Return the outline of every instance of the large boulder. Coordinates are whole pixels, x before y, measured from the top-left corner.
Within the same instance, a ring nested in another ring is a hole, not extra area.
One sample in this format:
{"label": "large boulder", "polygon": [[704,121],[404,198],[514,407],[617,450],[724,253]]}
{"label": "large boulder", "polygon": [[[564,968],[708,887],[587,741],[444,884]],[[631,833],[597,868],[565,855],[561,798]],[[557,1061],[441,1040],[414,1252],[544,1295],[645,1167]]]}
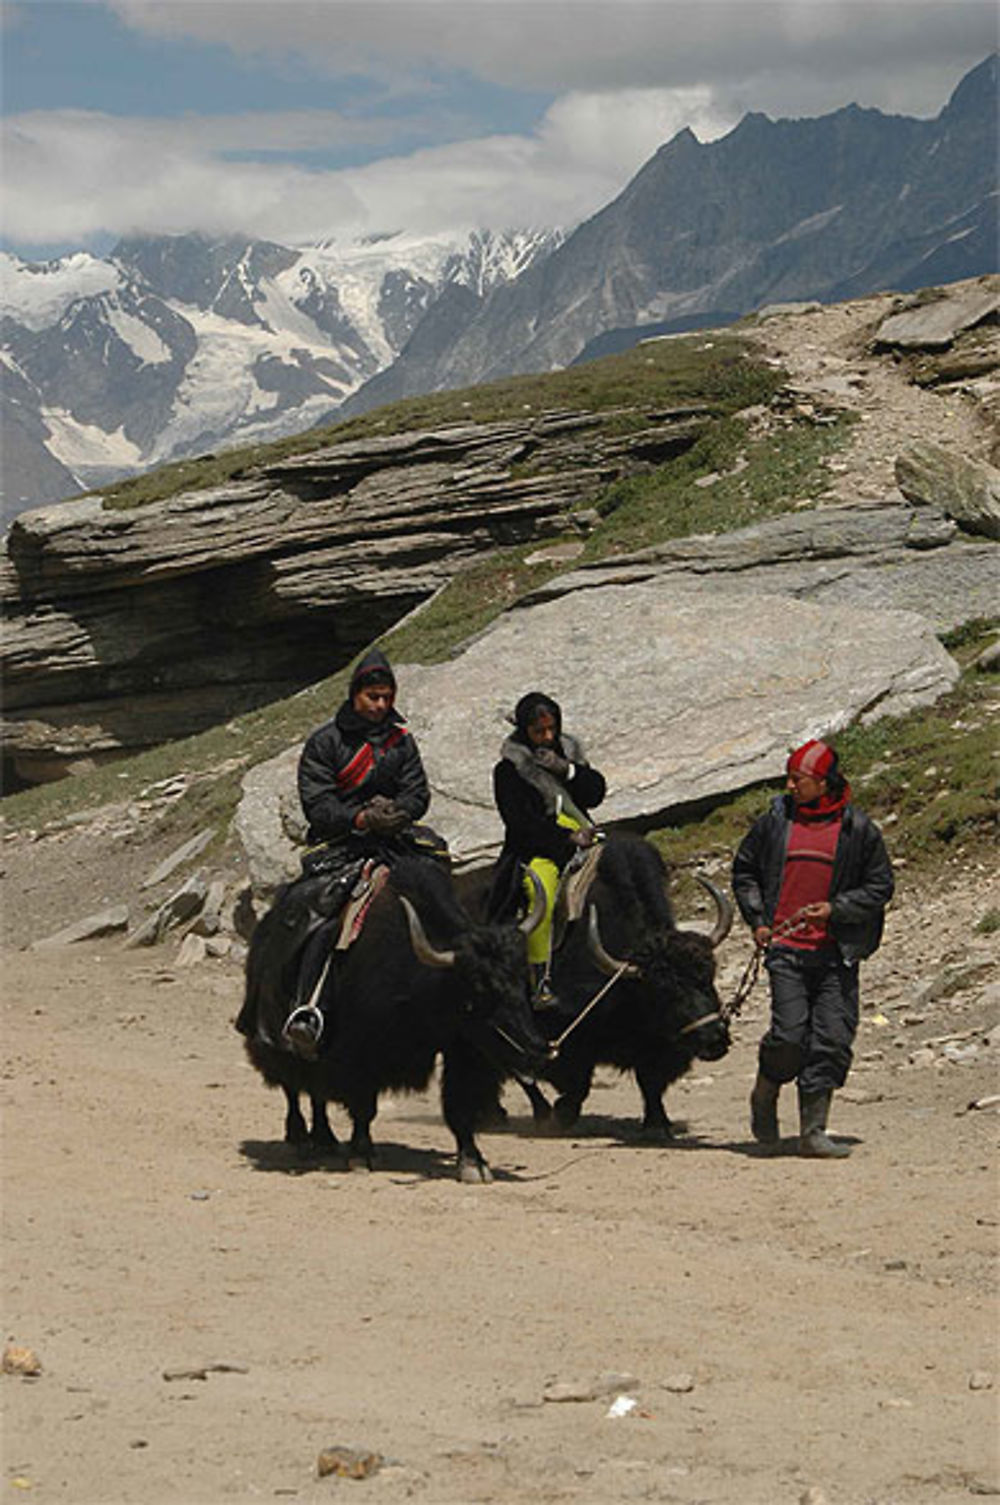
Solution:
{"label": "large boulder", "polygon": [[463,860],[478,861],[494,852],[502,835],[491,794],[491,770],[509,726],[506,719],[520,694],[542,688],[562,702],[567,726],[582,737],[611,791],[598,816],[605,821],[659,818],[780,774],[789,748],[809,735],[825,734],[932,703],[953,685],[960,671],[925,619],[914,613],[806,603],[778,595],[730,594],[716,584],[665,577],[622,588],[613,584],[507,614],[447,664],[399,669],[400,702],[421,745],[434,794],[430,818]]}
{"label": "large boulder", "polygon": [[633,423],[621,425],[621,412],[562,412],[346,441],[282,459],[220,485],[121,510],[92,497],[20,514],[0,548],[0,591],[5,621],[0,663],[3,691],[5,751],[18,777],[34,783],[214,725],[328,675],[443,585],[473,556],[496,547],[589,528],[593,498],[611,481],[690,447],[708,422],[705,407],[690,405],[650,415],[629,410]]}
{"label": "large boulder", "polygon": [[896,481],[902,494],[915,505],[927,505],[941,510],[954,520],[965,532],[1000,540],[1000,470],[988,463],[957,454],[929,441],[919,441],[906,449],[897,459],[895,469]]}
{"label": "large boulder", "polygon": [[[433,793],[429,820],[448,840],[460,863],[471,867],[494,857],[502,835],[492,796],[491,775],[515,700],[529,689],[543,688],[562,702],[568,727],[582,737],[611,790],[598,816],[606,822],[659,818],[780,774],[789,747],[805,738],[932,703],[953,685],[960,671],[923,617],[911,612],[808,602],[777,594],[732,592],[718,583],[662,576],[629,584],[609,583],[509,612],[450,661],[434,666],[398,665],[399,702],[421,746]],[[237,825],[247,850],[252,884],[260,895],[299,870],[292,820],[297,747],[248,773]]]}
{"label": "large boulder", "polygon": [[949,347],[960,333],[996,316],[1000,308],[1000,277],[986,276],[974,282],[961,284],[936,298],[928,299],[921,297],[914,299],[910,306],[894,313],[881,322],[875,337],[876,347],[889,347],[904,350],[937,350]]}

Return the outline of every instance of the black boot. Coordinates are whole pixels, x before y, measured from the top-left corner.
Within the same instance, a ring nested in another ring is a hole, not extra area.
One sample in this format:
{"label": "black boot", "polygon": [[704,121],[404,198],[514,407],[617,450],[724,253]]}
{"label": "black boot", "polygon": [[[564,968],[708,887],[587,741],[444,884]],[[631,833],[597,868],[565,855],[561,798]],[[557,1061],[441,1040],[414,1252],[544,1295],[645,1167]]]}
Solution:
{"label": "black boot", "polygon": [[761,1144],[773,1146],[780,1142],[780,1134],[777,1114],[778,1100],[781,1084],[773,1081],[759,1071],[750,1096],[751,1118],[751,1127],[754,1138]]}
{"label": "black boot", "polygon": [[836,1142],[827,1135],[826,1128],[832,1096],[832,1089],[813,1093],[806,1093],[799,1088],[800,1124],[799,1155],[810,1158],[846,1158],[852,1152],[848,1145]]}

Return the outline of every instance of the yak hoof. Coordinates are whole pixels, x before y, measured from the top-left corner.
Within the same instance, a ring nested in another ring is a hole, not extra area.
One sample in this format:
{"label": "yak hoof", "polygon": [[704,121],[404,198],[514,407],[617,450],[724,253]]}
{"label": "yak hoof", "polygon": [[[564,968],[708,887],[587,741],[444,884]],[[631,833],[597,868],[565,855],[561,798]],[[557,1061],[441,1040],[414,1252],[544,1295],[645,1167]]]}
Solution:
{"label": "yak hoof", "polygon": [[667,1146],[673,1144],[674,1136],[670,1125],[656,1123],[642,1126],[639,1137],[642,1143],[657,1146]]}
{"label": "yak hoof", "polygon": [[373,1162],[370,1157],[353,1154],[348,1157],[348,1170],[353,1173],[364,1174],[373,1172]]}
{"label": "yak hoof", "polygon": [[581,1108],[579,1104],[567,1097],[559,1097],[556,1101],[553,1108],[553,1116],[557,1130],[568,1131],[574,1128],[579,1120]]}
{"label": "yak hoof", "polygon": [[464,1155],[459,1157],[458,1164],[458,1178],[461,1183],[468,1184],[487,1184],[492,1183],[493,1177],[489,1167],[485,1161],[477,1160]]}

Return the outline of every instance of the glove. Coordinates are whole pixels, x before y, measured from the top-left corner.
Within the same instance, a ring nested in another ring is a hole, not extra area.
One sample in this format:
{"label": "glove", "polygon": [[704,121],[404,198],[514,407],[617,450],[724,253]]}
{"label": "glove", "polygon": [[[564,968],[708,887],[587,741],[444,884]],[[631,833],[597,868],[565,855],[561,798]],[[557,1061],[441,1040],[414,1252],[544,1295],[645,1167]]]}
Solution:
{"label": "glove", "polygon": [[534,750],[534,757],[539,766],[560,779],[564,779],[568,776],[570,768],[569,761],[562,757],[551,748],[539,747]]}
{"label": "glove", "polygon": [[364,830],[376,836],[396,836],[411,823],[411,818],[405,811],[397,807],[393,801],[382,795],[376,795],[365,808],[364,819]]}

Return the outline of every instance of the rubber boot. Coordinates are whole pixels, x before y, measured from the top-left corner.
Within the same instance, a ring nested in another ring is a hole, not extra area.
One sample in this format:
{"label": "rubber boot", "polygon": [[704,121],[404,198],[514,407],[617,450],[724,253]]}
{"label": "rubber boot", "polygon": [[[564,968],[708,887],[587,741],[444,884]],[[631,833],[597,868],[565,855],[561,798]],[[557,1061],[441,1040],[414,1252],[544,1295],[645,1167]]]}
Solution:
{"label": "rubber boot", "polygon": [[800,1124],[799,1155],[810,1158],[846,1158],[852,1152],[848,1145],[836,1142],[827,1135],[826,1127],[832,1096],[832,1089],[813,1093],[805,1093],[799,1088]]}
{"label": "rubber boot", "polygon": [[781,1142],[777,1114],[778,1100],[781,1084],[773,1081],[759,1071],[750,1096],[751,1126],[753,1137],[761,1144],[773,1146]]}

